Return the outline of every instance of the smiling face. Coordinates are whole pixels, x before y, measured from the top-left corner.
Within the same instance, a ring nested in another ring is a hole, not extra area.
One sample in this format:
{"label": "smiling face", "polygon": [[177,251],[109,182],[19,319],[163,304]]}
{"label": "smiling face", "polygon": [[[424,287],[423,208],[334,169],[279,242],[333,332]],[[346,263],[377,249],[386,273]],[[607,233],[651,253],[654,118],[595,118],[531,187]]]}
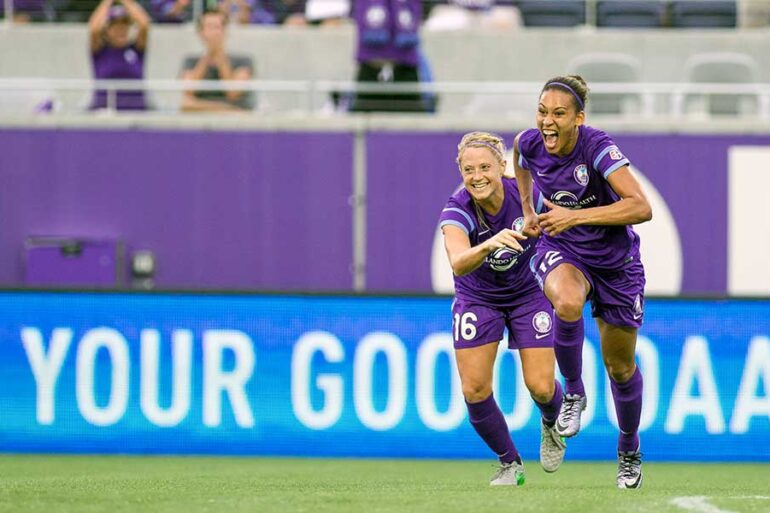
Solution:
{"label": "smiling face", "polygon": [[505,161],[501,162],[490,148],[469,146],[465,149],[459,159],[459,164],[464,186],[476,202],[490,210],[496,210],[502,205],[503,193],[502,177],[505,169]]}
{"label": "smiling face", "polygon": [[536,122],[548,153],[563,156],[567,155],[571,152],[578,140],[578,127],[584,123],[585,117],[584,111],[577,109],[575,99],[569,91],[553,88],[542,92],[539,102]]}

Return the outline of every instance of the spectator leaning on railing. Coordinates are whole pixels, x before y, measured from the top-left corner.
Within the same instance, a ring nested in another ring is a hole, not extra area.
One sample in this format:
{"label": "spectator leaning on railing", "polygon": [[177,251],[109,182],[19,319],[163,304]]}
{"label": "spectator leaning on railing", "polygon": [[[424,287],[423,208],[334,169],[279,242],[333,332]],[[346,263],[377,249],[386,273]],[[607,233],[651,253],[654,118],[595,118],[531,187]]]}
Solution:
{"label": "spectator leaning on railing", "polygon": [[[120,3],[110,0],[102,0],[89,18],[90,50],[95,79],[129,79],[140,80],[144,78],[144,58],[150,24],[150,18],[144,9],[134,0],[124,0]],[[120,90],[115,93],[114,104],[109,100],[107,90],[96,90],[89,108],[93,110],[113,107],[119,110],[143,110],[147,108],[143,90]],[[135,36],[131,37],[131,24],[138,26]]]}
{"label": "spectator leaning on railing", "polygon": [[[250,57],[227,54],[225,47],[227,16],[218,10],[207,10],[198,19],[198,32],[205,49],[204,54],[185,58],[181,79],[190,81],[201,80],[217,80],[221,81],[240,80],[250,80],[253,76],[253,64]],[[188,90],[183,92],[181,107],[183,111],[241,111],[253,109],[253,94],[243,90]]]}

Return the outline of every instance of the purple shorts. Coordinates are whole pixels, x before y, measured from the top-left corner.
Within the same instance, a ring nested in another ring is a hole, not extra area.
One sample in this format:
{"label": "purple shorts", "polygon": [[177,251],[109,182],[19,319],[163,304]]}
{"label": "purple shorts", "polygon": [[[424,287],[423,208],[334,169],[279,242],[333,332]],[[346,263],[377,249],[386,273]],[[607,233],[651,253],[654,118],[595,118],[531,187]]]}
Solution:
{"label": "purple shorts", "polygon": [[540,290],[535,291],[521,297],[514,307],[500,308],[458,298],[452,303],[454,348],[459,349],[476,347],[491,343],[497,343],[503,339],[505,327],[508,331],[508,348],[513,349],[521,349],[547,347],[553,347],[553,308]]}
{"label": "purple shorts", "polygon": [[623,267],[615,270],[598,268],[584,264],[573,255],[561,249],[557,249],[542,243],[538,245],[537,252],[529,263],[541,287],[550,272],[560,265],[566,263],[573,265],[585,276],[591,287],[588,297],[591,301],[592,316],[601,318],[606,323],[617,326],[638,328],[642,325],[644,314],[644,288],[646,283],[643,265],[637,256],[629,257]]}

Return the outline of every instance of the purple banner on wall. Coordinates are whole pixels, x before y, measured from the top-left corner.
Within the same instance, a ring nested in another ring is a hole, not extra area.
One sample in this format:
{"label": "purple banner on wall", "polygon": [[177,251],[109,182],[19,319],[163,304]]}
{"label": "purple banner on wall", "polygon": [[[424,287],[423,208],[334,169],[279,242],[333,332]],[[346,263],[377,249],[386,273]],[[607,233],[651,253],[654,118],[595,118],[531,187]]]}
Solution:
{"label": "purple banner on wall", "polygon": [[[393,291],[433,291],[431,276],[433,245],[439,213],[452,193],[462,182],[455,162],[457,145],[463,133],[444,133],[440,134],[373,132],[367,138],[368,189],[369,193],[367,221],[368,233],[367,287],[372,290]],[[731,146],[770,145],[770,136],[730,136],[652,135],[617,135],[615,141],[647,181],[664,207],[655,212],[655,223],[668,222],[668,229],[678,239],[676,247],[659,247],[658,239],[642,237],[642,256],[655,257],[662,263],[682,261],[676,291],[687,294],[725,294],[727,287],[727,214],[728,150]],[[509,145],[515,133],[502,134]],[[659,219],[670,213],[670,220]]]}
{"label": "purple banner on wall", "polygon": [[[140,248],[157,253],[156,287],[352,291],[353,225],[349,199],[352,194],[353,133],[250,132],[133,130],[4,130],[0,132],[0,285],[22,284],[24,239],[35,235],[124,241],[127,255]],[[644,180],[650,197],[656,201],[653,222],[640,226],[643,257],[648,268],[648,291],[656,281],[674,284],[662,294],[725,294],[727,290],[728,243],[728,148],[735,146],[770,146],[770,136],[715,136],[627,134],[614,138]],[[444,289],[436,286],[437,262],[447,265],[436,226],[440,210],[461,181],[455,161],[460,132],[371,132],[367,134],[366,288],[371,291],[431,292]],[[664,230],[654,237],[642,232],[652,226]],[[514,132],[502,134],[510,144]]]}
{"label": "purple banner on wall", "polygon": [[349,199],[352,193],[352,135],[336,133],[301,133],[75,130],[0,130],[0,169],[3,185],[0,191],[0,284],[18,284],[23,276],[22,242],[29,236],[77,236],[91,238],[117,238],[126,242],[128,249],[148,249],[157,253],[157,287],[249,288],[292,290],[351,290],[352,220]]}

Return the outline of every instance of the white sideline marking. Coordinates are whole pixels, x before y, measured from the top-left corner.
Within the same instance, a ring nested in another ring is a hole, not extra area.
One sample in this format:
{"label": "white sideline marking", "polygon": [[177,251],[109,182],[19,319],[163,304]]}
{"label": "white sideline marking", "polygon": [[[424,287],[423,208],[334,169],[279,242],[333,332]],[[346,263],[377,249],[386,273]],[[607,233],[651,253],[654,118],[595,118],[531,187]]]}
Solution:
{"label": "white sideline marking", "polygon": [[683,509],[700,513],[737,513],[730,510],[724,510],[708,502],[708,497],[704,496],[688,496],[684,497],[676,497],[671,500],[671,503]]}

